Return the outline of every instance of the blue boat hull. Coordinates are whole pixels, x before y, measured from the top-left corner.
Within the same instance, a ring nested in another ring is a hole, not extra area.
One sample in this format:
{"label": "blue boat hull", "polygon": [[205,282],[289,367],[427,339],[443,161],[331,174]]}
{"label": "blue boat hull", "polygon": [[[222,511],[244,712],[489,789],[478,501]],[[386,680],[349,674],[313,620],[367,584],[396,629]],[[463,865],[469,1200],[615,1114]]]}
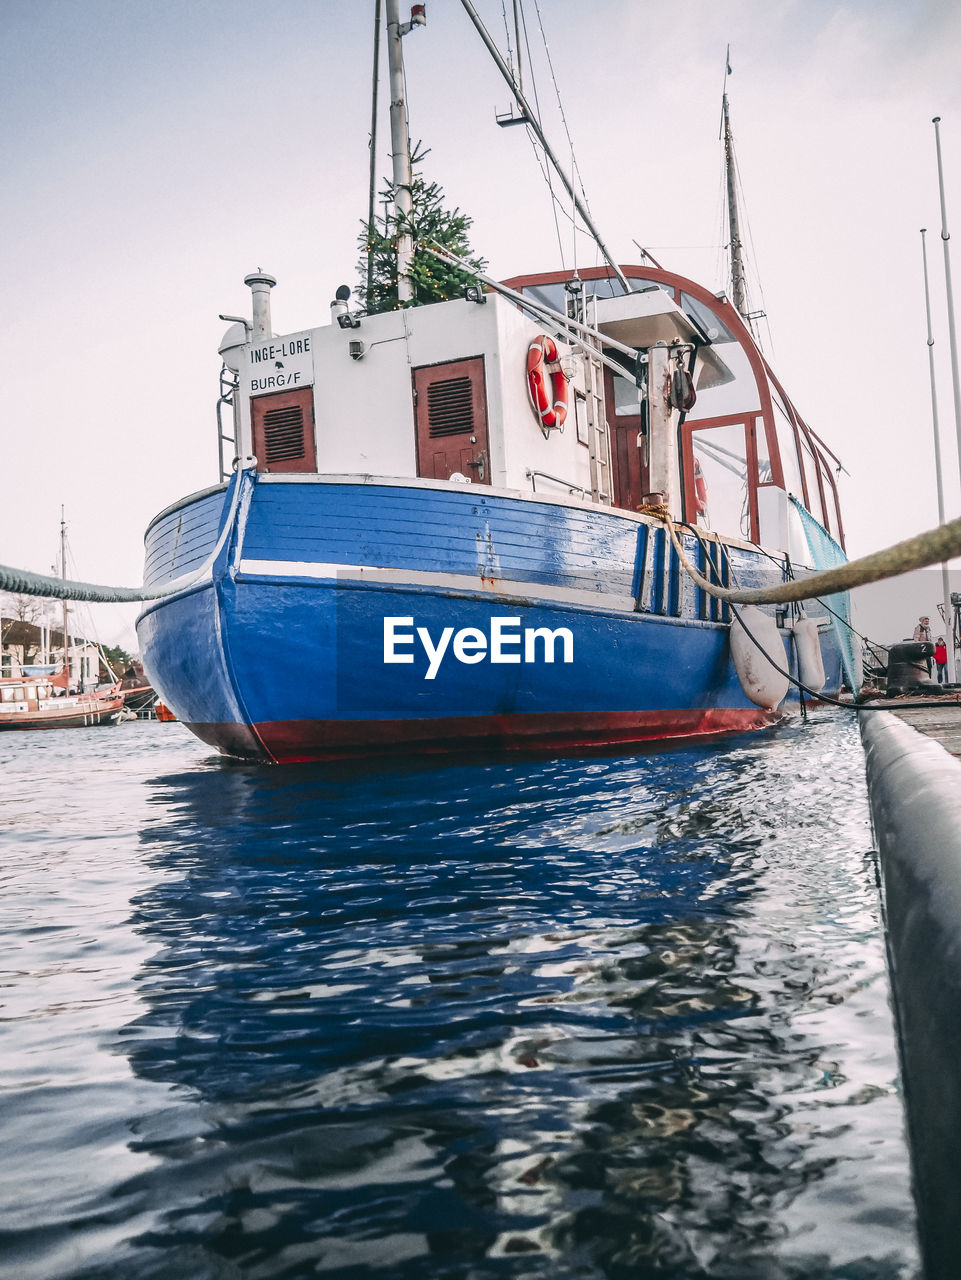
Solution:
{"label": "blue boat hull", "polygon": [[[236,525],[209,573],[183,591],[148,608],[137,622],[144,663],[162,699],[200,738],[226,753],[280,761],[309,760],[407,748],[428,751],[487,749],[564,751],[708,736],[758,728],[779,718],[745,698],[730,658],[725,611],[684,574],[662,529],[628,513],[443,485],[315,479],[275,483],[242,477],[246,492],[204,494],[154,521],[147,538],[147,567],[158,583],[196,566],[211,549],[230,508]],[[737,543],[729,549],[731,572],[741,585],[756,585],[784,573],[761,553]],[[828,638],[825,653],[829,692],[840,687],[840,658]],[[704,554],[691,537],[690,557]],[[794,659],[786,641],[785,665]]]}

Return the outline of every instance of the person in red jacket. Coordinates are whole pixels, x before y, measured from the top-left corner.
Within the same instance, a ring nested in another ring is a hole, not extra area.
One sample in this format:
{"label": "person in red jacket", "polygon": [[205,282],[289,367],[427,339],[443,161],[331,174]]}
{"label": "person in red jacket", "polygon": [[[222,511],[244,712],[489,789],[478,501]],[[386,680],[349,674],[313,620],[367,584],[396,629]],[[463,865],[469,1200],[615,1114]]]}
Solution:
{"label": "person in red jacket", "polygon": [[947,651],[944,637],[938,637],[935,647],[934,655],[934,659],[937,666],[937,679],[939,684],[943,683],[947,683]]}

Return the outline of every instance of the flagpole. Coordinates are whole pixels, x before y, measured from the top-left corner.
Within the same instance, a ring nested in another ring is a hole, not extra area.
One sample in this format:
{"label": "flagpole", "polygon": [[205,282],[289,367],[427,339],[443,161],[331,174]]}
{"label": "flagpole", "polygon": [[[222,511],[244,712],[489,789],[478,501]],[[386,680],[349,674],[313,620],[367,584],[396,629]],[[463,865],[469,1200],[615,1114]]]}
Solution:
{"label": "flagpole", "polygon": [[959,383],[959,374],[955,317],[949,246],[950,235],[947,229],[946,208],[939,127],[940,117],[935,117],[932,121],[935,128],[941,213],[941,237],[943,244],[951,363],[956,432],[958,444],[959,470],[961,472],[961,383]]}
{"label": "flagpole", "polygon": [[[931,396],[939,525],[945,524],[945,513],[940,436],[936,389],[935,368],[926,248],[926,229],[921,229],[927,340]],[[955,659],[953,639],[953,616],[948,567],[946,562],[941,563],[943,611],[947,656],[949,683],[955,684]]]}

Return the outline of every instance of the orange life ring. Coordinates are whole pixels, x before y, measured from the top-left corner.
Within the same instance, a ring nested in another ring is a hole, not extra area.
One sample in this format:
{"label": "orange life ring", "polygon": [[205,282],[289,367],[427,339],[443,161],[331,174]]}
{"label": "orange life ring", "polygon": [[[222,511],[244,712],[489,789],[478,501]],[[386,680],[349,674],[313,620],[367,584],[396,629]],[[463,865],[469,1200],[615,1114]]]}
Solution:
{"label": "orange life ring", "polygon": [[[568,412],[568,391],[567,378],[559,366],[557,346],[553,339],[546,335],[540,335],[531,342],[528,349],[527,370],[528,391],[531,404],[543,430],[562,429]],[[546,375],[550,371],[550,388]]]}

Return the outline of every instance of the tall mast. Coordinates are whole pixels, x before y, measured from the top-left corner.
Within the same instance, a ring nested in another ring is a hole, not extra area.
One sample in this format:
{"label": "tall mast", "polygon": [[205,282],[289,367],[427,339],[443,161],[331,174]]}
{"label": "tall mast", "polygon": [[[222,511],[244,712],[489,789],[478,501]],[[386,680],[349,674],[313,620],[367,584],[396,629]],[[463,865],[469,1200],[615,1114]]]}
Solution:
{"label": "tall mast", "polygon": [[[67,635],[68,619],[68,609],[66,596],[62,602],[62,628],[64,651],[64,667],[67,673],[69,683],[70,672],[69,665],[69,647]],[[61,506],[61,524],[60,541],[61,577],[64,582],[67,578],[66,555],[66,529],[64,507]]]}
{"label": "tall mast", "polygon": [[[945,509],[941,451],[934,354],[926,247],[926,229],[921,229],[924,289],[932,414],[939,525],[945,524]],[[941,564],[942,584],[942,595],[945,630],[953,629],[953,611],[951,603],[950,583],[947,561]],[[948,678],[950,683],[955,683],[955,660],[953,640],[947,644]]]}
{"label": "tall mast", "polygon": [[730,123],[729,104],[726,89],[726,82],[730,69],[728,45],[722,104],[724,152],[728,207],[731,270],[731,288],[733,305],[750,326],[747,308],[745,280],[736,191],[735,166],[733,139]]}
{"label": "tall mast", "polygon": [[950,236],[948,231],[939,126],[940,116],[932,119],[935,129],[941,214],[941,237],[943,245],[945,288],[947,298],[949,347],[951,362],[956,433],[958,445],[959,465],[961,465],[961,378],[959,374],[958,353],[949,244]]}
{"label": "tall mast", "polygon": [[385,0],[390,99],[390,115],[394,201],[398,232],[396,248],[399,305],[404,305],[413,300],[413,285],[410,277],[413,243],[409,229],[412,206],[412,172],[409,135],[405,100],[402,37],[416,25],[424,25],[423,5],[412,6],[411,22],[401,24],[399,16],[399,0]]}

